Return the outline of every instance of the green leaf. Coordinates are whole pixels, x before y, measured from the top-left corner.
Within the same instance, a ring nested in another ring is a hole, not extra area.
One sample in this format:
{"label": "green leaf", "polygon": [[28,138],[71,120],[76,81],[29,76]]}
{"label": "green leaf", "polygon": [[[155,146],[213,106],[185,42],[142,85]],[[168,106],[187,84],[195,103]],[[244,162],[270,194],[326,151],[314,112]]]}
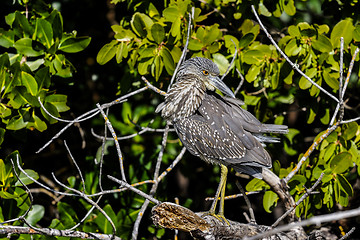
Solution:
{"label": "green leaf", "polygon": [[342,152],[338,154],[331,160],[330,165],[330,167],[333,172],[333,173],[338,174],[342,173],[349,169],[353,164],[352,160],[352,156],[350,153],[346,152]]}
{"label": "green leaf", "polygon": [[40,119],[40,118],[35,115],[35,110],[33,113],[34,124],[30,126],[33,127],[39,131],[42,132],[46,130],[47,128],[47,126],[45,122]]}
{"label": "green leaf", "polygon": [[321,52],[331,52],[333,48],[331,43],[329,39],[325,36],[323,35],[319,35],[317,39],[313,39],[312,42],[312,47],[317,50]]}
{"label": "green leaf", "polygon": [[175,64],[172,56],[168,48],[164,47],[160,50],[160,55],[162,58],[162,60],[164,63],[165,68],[168,74],[171,75],[173,74],[175,68]]}
{"label": "green leaf", "polygon": [[140,61],[138,64],[138,68],[137,68],[140,75],[146,75],[148,73],[148,69],[149,65],[153,63],[154,59],[155,58],[150,58],[146,61]]}
{"label": "green leaf", "polygon": [[11,118],[6,127],[6,129],[13,130],[19,130],[25,128],[27,124],[27,121],[26,123],[21,115],[17,115],[19,116],[15,116]]}
{"label": "green leaf", "polygon": [[168,8],[164,9],[163,13],[163,17],[164,16],[166,21],[170,22],[174,22],[179,18],[180,14],[179,9],[175,6],[169,6]]}
{"label": "green leaf", "polygon": [[203,43],[201,43],[198,39],[194,39],[192,37],[189,41],[188,49],[192,51],[198,51],[202,49],[203,47]]}
{"label": "green leaf", "polygon": [[45,98],[45,101],[50,103],[54,105],[58,111],[59,112],[64,112],[70,109],[66,104],[67,100],[67,96],[66,95],[58,94],[52,94],[54,95],[50,95]]}
{"label": "green leaf", "polygon": [[335,90],[338,90],[339,88],[339,83],[338,79],[332,76],[333,75],[329,73],[328,69],[325,69],[322,73],[323,78],[327,84],[330,87]]}
{"label": "green leaf", "polygon": [[159,44],[164,40],[165,36],[165,31],[164,29],[160,24],[156,23],[152,25],[151,30],[151,34],[154,40],[157,44]]}
{"label": "green leaf", "polygon": [[51,83],[49,68],[50,67],[44,67],[40,69],[35,73],[35,79],[37,83],[38,87],[38,91],[40,91],[43,87],[45,88],[49,88]]}
{"label": "green leaf", "polygon": [[[41,48],[40,43],[32,40],[33,39],[27,38],[22,38],[15,42],[14,46],[19,52],[20,53],[27,56],[32,57],[40,56],[40,55],[44,54],[43,50]],[[36,50],[33,48],[38,48],[38,50]]]}
{"label": "green leaf", "polygon": [[249,82],[253,82],[257,77],[260,73],[261,67],[256,65],[252,65],[249,70],[245,76],[245,79]]}
{"label": "green leaf", "polygon": [[89,37],[70,37],[72,38],[67,38],[65,41],[61,42],[59,46],[59,50],[69,53],[74,53],[79,52],[83,50],[90,44],[91,38]]}
{"label": "green leaf", "polygon": [[163,63],[160,56],[155,56],[154,63],[152,65],[152,74],[155,78],[156,82],[158,80],[162,72],[163,68]]}
{"label": "green leaf", "polygon": [[103,46],[100,50],[96,58],[98,63],[102,65],[106,63],[112,59],[115,55],[117,50],[116,48],[116,44],[119,43],[115,40],[112,40],[111,42]]}
{"label": "green leaf", "polygon": [[[302,89],[307,89],[311,87],[312,85],[313,84],[304,77],[300,77],[302,78],[299,81],[299,87]],[[310,68],[305,71],[305,73],[310,79],[314,77],[316,75],[317,71],[317,69],[315,68]]]}
{"label": "green leaf", "polygon": [[12,47],[14,43],[14,39],[15,35],[14,32],[10,31],[6,31],[0,28],[0,46],[2,46],[6,48]]}
{"label": "green leaf", "polygon": [[35,31],[34,35],[33,40],[35,40],[35,35],[39,41],[43,42],[48,49],[51,47],[54,42],[53,37],[53,31],[52,26],[49,22],[44,19],[40,18],[37,18],[36,21]]}
{"label": "green leaf", "polygon": [[16,187],[15,190],[14,194],[15,196],[14,200],[17,202],[17,207],[21,209],[22,210],[28,210],[31,204],[30,199],[26,191],[19,187]]}
{"label": "green leaf", "polygon": [[275,192],[268,190],[270,191],[266,191],[263,197],[263,205],[266,212],[271,213],[273,209],[277,204],[277,202],[279,198],[276,193],[273,193]]}
{"label": "green leaf", "polygon": [[[48,102],[43,102],[44,106],[49,113],[53,116],[58,117],[60,117],[60,115],[56,107],[52,104]],[[57,120],[51,117],[46,113],[45,113],[43,109],[41,107],[41,112],[45,119],[51,124],[56,123],[57,121]]]}
{"label": "green leaf", "polygon": [[[32,181],[34,180],[32,180],[26,176],[23,172],[20,172],[19,179],[20,177],[21,182],[19,180],[15,183],[15,186],[24,186],[21,183],[22,182],[23,184],[28,185],[34,182]],[[33,170],[29,169],[25,169],[24,171],[31,177],[36,180],[40,177],[39,176],[38,173]]]}
{"label": "green leaf", "polygon": [[[6,130],[4,128],[0,128],[0,147],[2,143],[3,143]],[[1,109],[0,111],[0,116],[1,114]]]}
{"label": "green leaf", "polygon": [[353,189],[351,185],[348,181],[344,176],[343,174],[338,174],[337,176],[337,180],[338,180],[342,189],[346,192],[348,196],[353,196]]}
{"label": "green leaf", "polygon": [[[291,16],[295,15],[296,11],[295,5],[294,4],[294,0],[288,0],[286,5],[285,3],[284,6],[284,11],[290,16]],[[284,2],[286,2],[285,0]]]}
{"label": "green leaf", "polygon": [[62,16],[60,12],[54,9],[50,16],[53,16],[52,22],[53,36],[54,40],[57,41],[61,39],[63,34],[63,20]]}
{"label": "green leaf", "polygon": [[26,36],[27,37],[31,37],[33,33],[33,28],[30,24],[28,20],[25,15],[24,15],[18,11],[16,11],[15,14],[14,26],[12,27],[17,28],[19,28],[18,27],[23,30]]}
{"label": "green leaf", "polygon": [[70,227],[75,225],[77,221],[77,217],[76,213],[70,205],[64,202],[58,202],[58,209],[60,217],[61,220],[65,227]]}
{"label": "green leaf", "polygon": [[288,32],[290,36],[295,37],[300,37],[301,35],[298,27],[294,25],[290,25],[288,28]]}
{"label": "green leaf", "polygon": [[354,137],[356,136],[358,129],[358,124],[355,122],[349,122],[351,123],[344,124],[343,127],[344,131],[342,135],[345,140],[350,140]]}
{"label": "green leaf", "polygon": [[148,29],[150,29],[152,25],[152,21],[149,17],[142,13],[138,12],[136,12],[133,16],[130,23],[133,30],[137,35],[143,38],[144,38],[148,35],[147,34]]}
{"label": "green leaf", "polygon": [[22,85],[25,86],[28,91],[32,96],[36,96],[38,92],[38,85],[34,77],[31,75],[25,72],[21,72]]}
{"label": "green leaf", "polygon": [[250,32],[248,33],[243,36],[242,37],[239,42],[239,47],[240,49],[243,48],[247,47],[255,38],[255,35],[252,33]]}
{"label": "green leaf", "polygon": [[116,55],[116,59],[117,63],[121,63],[123,56],[124,54],[124,57],[127,56],[128,52],[127,54],[127,46],[125,42],[121,42],[117,47]]}
{"label": "green leaf", "polygon": [[298,55],[301,49],[302,49],[301,46],[299,46],[296,39],[291,39],[288,43],[285,48],[285,53],[289,56],[294,56]]}
{"label": "green leaf", "polygon": [[246,186],[246,191],[250,192],[255,191],[260,191],[264,189],[268,189],[268,185],[262,180],[257,178],[253,178]]}
{"label": "green leaf", "polygon": [[45,211],[45,210],[44,206],[40,205],[33,205],[31,210],[29,212],[26,217],[27,222],[32,225],[34,226],[37,222],[41,220],[44,215]]}
{"label": "green leaf", "polygon": [[[97,217],[94,220],[95,224],[96,223],[103,233],[107,234],[111,234],[113,230],[109,221],[105,218],[103,214],[99,213]],[[107,204],[103,209],[114,223],[116,224],[117,220],[116,214],[115,213],[109,204]]]}
{"label": "green leaf", "polygon": [[331,42],[334,47],[339,48],[340,46],[340,38],[343,37],[345,46],[349,44],[351,42],[353,33],[354,27],[351,20],[350,19],[341,20],[341,21],[335,25],[332,31],[330,36]]}
{"label": "green leaf", "polygon": [[223,55],[219,53],[215,53],[214,55],[213,53],[213,58],[214,62],[218,67],[220,71],[220,74],[223,75],[226,71],[230,64],[228,60]]}

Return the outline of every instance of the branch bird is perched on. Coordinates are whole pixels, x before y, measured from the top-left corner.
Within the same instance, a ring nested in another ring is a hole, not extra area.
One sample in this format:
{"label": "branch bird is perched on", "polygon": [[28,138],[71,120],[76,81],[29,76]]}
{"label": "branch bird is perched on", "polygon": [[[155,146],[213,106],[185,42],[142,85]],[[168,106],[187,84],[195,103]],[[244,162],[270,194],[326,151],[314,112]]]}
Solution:
{"label": "branch bird is perched on", "polygon": [[[288,132],[287,126],[281,125],[263,124],[247,111],[241,108],[242,102],[236,98],[230,89],[220,80],[218,67],[211,60],[203,58],[197,57],[185,61],[180,67],[176,77],[176,81],[167,94],[164,102],[157,107],[156,112],[160,112],[163,117],[172,123],[181,141],[190,153],[210,163],[220,164],[221,168],[221,179],[212,205],[209,214],[215,215],[215,210],[218,199],[220,195],[220,203],[219,216],[224,218],[224,201],[227,172],[227,166],[233,167],[236,171],[250,175],[257,178],[262,178],[262,168],[269,168],[272,166],[271,159],[267,151],[263,147],[262,142],[273,142],[277,140],[268,136],[263,136],[263,133],[280,133],[284,134]],[[230,97],[222,97],[215,92],[216,88]]]}

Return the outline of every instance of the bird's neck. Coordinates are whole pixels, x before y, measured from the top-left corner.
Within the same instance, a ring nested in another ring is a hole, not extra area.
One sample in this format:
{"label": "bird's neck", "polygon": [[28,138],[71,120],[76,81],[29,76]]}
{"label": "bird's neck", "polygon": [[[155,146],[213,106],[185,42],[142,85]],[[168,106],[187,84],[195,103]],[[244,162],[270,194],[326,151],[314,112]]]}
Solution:
{"label": "bird's neck", "polygon": [[180,119],[188,117],[194,114],[197,110],[201,104],[205,94],[206,88],[204,84],[201,80],[197,80],[192,76],[182,76],[182,78],[175,83],[169,91],[165,99],[165,103],[161,113],[163,117],[174,122]]}

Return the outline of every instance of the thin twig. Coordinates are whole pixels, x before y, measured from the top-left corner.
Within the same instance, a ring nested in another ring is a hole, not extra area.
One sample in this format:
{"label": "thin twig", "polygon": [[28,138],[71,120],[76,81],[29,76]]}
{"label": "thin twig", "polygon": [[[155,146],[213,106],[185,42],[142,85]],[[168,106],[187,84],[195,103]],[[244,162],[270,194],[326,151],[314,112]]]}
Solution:
{"label": "thin twig", "polygon": [[68,146],[67,145],[66,141],[64,139],[64,144],[66,149],[67,149],[69,155],[77,170],[81,180],[83,188],[83,193],[85,193],[85,182],[82,174],[80,169],[71,153],[71,152]]}
{"label": "thin twig", "polygon": [[91,199],[85,194],[84,193],[73,188],[71,188],[62,183],[58,180],[53,172],[51,173],[56,183],[57,183],[64,188],[74,192],[76,193],[90,204],[93,206],[94,206],[101,212],[111,225],[112,226],[113,234],[113,238],[115,237],[116,231],[116,227],[112,220],[102,208],[95,202]]}
{"label": "thin twig", "polygon": [[347,232],[344,236],[343,236],[338,240],[344,240],[348,238],[355,230],[357,228],[354,227],[352,228],[351,229],[351,230]]}
{"label": "thin twig", "polygon": [[[166,130],[164,129],[157,129],[146,127],[140,127],[142,128],[139,132],[132,134],[124,136],[118,137],[117,138],[119,141],[124,140],[130,139],[135,137],[136,136],[144,134],[142,133],[151,132],[163,132]],[[91,129],[91,132],[93,136],[102,140],[106,139],[105,138],[104,136],[101,136],[95,133],[93,129]],[[107,136],[106,141],[114,141],[114,138],[108,138]],[[176,130],[172,128],[173,129],[169,129],[169,132],[173,132]]]}
{"label": "thin twig", "polygon": [[20,165],[19,160],[18,158],[17,161],[17,166],[22,173],[34,182],[45,189],[49,191],[60,195],[69,196],[78,196],[77,194],[73,194],[64,192],[57,191],[41,183],[32,177],[24,171]]}
{"label": "thin twig", "polygon": [[305,78],[320,90],[337,102],[339,102],[339,100],[334,96],[330,93],[317,84],[298,68],[297,64],[294,64],[288,57],[280,48],[277,44],[264,26],[259,17],[255,9],[254,5],[252,5],[252,10],[259,24],[265,33],[266,35],[272,43],[280,53],[286,60],[291,66],[294,69],[301,75]]}
{"label": "thin twig", "polygon": [[335,123],[330,127],[317,139],[316,139],[306,152],[299,161],[295,168],[284,178],[282,180],[286,183],[288,183],[291,178],[295,175],[305,161],[320,143],[341,124],[338,122]]}
{"label": "thin twig", "polygon": [[62,230],[50,228],[42,228],[40,229],[32,227],[15,226],[11,226],[5,225],[7,226],[0,225],[0,235],[24,234],[31,235],[42,235],[56,237],[78,238],[81,239],[97,239],[108,240],[112,239],[117,240],[121,240],[121,238],[115,236],[115,237],[109,234],[104,234],[87,232],[83,232],[71,230]]}
{"label": "thin twig", "polygon": [[121,177],[122,175],[122,180],[126,182],[125,171],[124,172],[123,160],[123,156],[121,151],[119,142],[116,135],[111,123],[108,118],[105,114],[103,110],[100,106],[100,104],[96,104],[96,105],[99,109],[101,114],[102,114],[106,124],[115,142],[115,144],[117,152],[119,158]]}
{"label": "thin twig", "polygon": [[[24,214],[23,214],[19,217],[5,221],[4,221],[0,223],[0,227],[1,229],[1,225],[7,224],[13,222],[20,220],[26,219],[25,218],[31,209],[33,204],[33,198],[32,194],[30,190],[23,182],[20,178],[16,170],[14,162],[12,158],[10,158],[10,159],[12,166],[13,171],[17,179],[21,184],[24,188],[25,187],[27,193],[30,199],[30,203],[29,207],[25,212]],[[19,155],[16,155],[17,161],[19,161]],[[24,200],[25,202],[27,198],[25,198]]]}
{"label": "thin twig", "polygon": [[143,76],[141,77],[144,82],[146,83],[147,87],[154,91],[155,92],[163,96],[166,96],[167,94],[167,93],[159,89],[154,86]]}
{"label": "thin twig", "polygon": [[140,190],[125,182],[121,180],[115,178],[109,175],[106,176],[111,180],[120,184],[120,187],[124,187],[132,191],[141,196],[157,205],[161,203],[161,202],[150,195],[147,194]]}
{"label": "thin twig", "polygon": [[167,167],[165,171],[161,174],[159,176],[156,181],[159,182],[173,169],[182,158],[185,152],[186,152],[186,148],[184,146],[176,158],[170,165],[171,166]]}
{"label": "thin twig", "polygon": [[360,208],[356,208],[351,210],[343,211],[317,216],[301,221],[296,222],[282,226],[276,228],[257,235],[252,237],[246,237],[242,239],[247,240],[255,240],[264,238],[268,236],[271,236],[277,233],[290,230],[296,227],[301,227],[311,225],[315,225],[320,226],[322,223],[335,221],[343,219],[348,218],[359,216],[360,216]]}
{"label": "thin twig", "polygon": [[236,95],[239,91],[241,88],[243,84],[245,79],[244,77],[238,69],[236,67],[236,72],[237,72],[241,80],[240,81],[235,91],[234,90],[234,95]]}
{"label": "thin twig", "polygon": [[247,197],[246,193],[243,188],[239,182],[240,181],[236,181],[236,185],[240,191],[243,195],[245,201],[249,210],[250,216],[250,223],[256,224],[256,221],[253,209],[250,202],[248,197]]}
{"label": "thin twig", "polygon": [[[152,186],[149,195],[153,196],[154,195],[156,191],[158,186],[158,182],[155,180],[159,177],[159,173],[163,155],[163,153],[165,149],[167,141],[169,126],[167,123],[165,128],[166,130],[163,135],[162,143],[160,151],[158,155],[157,163],[156,164],[153,178],[155,182]],[[141,208],[138,215],[133,227],[132,238],[133,240],[137,239],[140,223],[146,209],[149,203],[149,199],[146,199]]]}
{"label": "thin twig", "polygon": [[168,91],[169,90],[174,81],[175,78],[178,70],[180,66],[184,60],[186,56],[187,49],[189,42],[190,35],[192,26],[191,21],[194,15],[194,11],[195,9],[196,8],[192,7],[192,13],[187,14],[189,15],[188,27],[187,32],[186,44],[185,42],[184,48],[182,52],[182,54],[179,60],[175,69],[169,85],[168,87]]}
{"label": "thin twig", "polygon": [[[41,152],[43,150],[48,146],[64,132],[75,123],[78,122],[84,121],[94,117],[95,116],[99,113],[99,109],[95,108],[83,114],[75,119],[71,122],[70,122],[54,136],[38,150],[35,152],[37,153]],[[144,87],[139,89],[122,96],[115,100],[111,102],[101,105],[102,110],[103,109],[108,108],[114,105],[119,104],[123,102],[128,98],[139,93],[144,91],[148,89],[147,85]]]}
{"label": "thin twig", "polygon": [[302,202],[308,197],[321,182],[322,179],[324,175],[322,172],[319,178],[310,189],[306,189],[306,191],[301,197],[295,204],[294,206],[293,206],[289,209],[279,218],[273,223],[271,227],[274,228],[286,217]]}
{"label": "thin twig", "polygon": [[234,56],[233,54],[232,60],[223,76],[221,77],[221,81],[223,81],[223,80],[229,72],[236,58],[237,54],[237,48],[235,42],[231,39],[230,39],[234,45],[235,49]]}
{"label": "thin twig", "polygon": [[[234,198],[237,198],[245,196],[241,193],[242,194],[235,194],[226,196],[225,195],[224,200],[236,199]],[[251,192],[245,192],[245,195],[249,195],[258,194],[264,191],[253,191]],[[213,201],[214,199],[214,197],[209,197],[205,198],[205,201]]]}

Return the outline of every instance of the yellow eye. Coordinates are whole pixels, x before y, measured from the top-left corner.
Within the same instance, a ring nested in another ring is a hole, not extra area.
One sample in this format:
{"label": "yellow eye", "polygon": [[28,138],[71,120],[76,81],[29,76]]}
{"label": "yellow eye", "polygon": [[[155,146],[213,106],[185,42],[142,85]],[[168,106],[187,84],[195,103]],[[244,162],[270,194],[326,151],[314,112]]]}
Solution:
{"label": "yellow eye", "polygon": [[204,70],[202,71],[204,75],[208,75],[210,73],[208,71]]}

